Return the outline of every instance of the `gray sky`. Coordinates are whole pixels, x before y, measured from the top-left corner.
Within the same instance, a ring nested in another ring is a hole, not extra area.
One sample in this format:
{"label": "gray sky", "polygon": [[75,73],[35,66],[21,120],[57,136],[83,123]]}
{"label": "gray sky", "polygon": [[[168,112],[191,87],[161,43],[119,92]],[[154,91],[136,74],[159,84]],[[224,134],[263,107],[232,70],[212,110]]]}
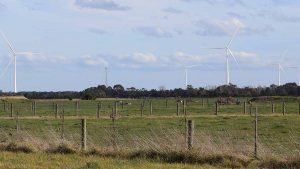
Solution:
{"label": "gray sky", "polygon": [[[109,71],[108,85],[121,84],[126,87],[151,88],[157,88],[162,85],[168,88],[184,88],[184,66],[195,65],[202,65],[190,69],[188,75],[189,83],[195,87],[200,87],[220,85],[225,83],[225,51],[208,50],[202,48],[215,47],[223,47],[228,43],[236,28],[240,26],[240,30],[230,47],[239,62],[239,67],[231,57],[230,64],[231,82],[240,86],[249,86],[277,84],[277,69],[270,64],[280,62],[284,66],[299,65],[300,13],[299,14],[300,1],[292,0],[255,0],[249,1],[241,0],[81,0],[0,0],[0,27],[17,51],[30,51],[25,55],[17,57],[18,91],[30,90],[45,91],[72,90],[81,90],[91,86],[96,86],[104,83],[105,78],[104,67],[107,66]],[[4,71],[11,59],[11,55],[5,43],[1,38],[0,45],[0,89],[11,92],[13,88],[13,69],[12,64]],[[297,81],[297,69],[286,69],[282,76],[282,83]],[[289,50],[285,57],[280,57],[285,50]],[[29,52],[37,52],[41,55],[33,55]]]}

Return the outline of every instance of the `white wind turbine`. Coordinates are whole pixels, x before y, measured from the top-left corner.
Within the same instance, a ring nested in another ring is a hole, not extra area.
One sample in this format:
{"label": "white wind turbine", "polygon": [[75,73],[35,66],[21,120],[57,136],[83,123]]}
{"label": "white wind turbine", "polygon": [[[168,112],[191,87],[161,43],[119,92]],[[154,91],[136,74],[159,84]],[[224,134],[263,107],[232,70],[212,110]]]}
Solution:
{"label": "white wind turbine", "polygon": [[13,56],[12,60],[9,63],[10,65],[13,60],[14,64],[14,93],[17,93],[17,70],[16,59],[18,58],[15,58],[19,55],[25,55],[25,56],[29,54],[32,55],[37,54],[39,53],[27,52],[16,52],[14,48],[13,48],[11,44],[5,35],[1,30],[0,32],[2,37],[8,46]]}
{"label": "white wind turbine", "polygon": [[287,68],[290,68],[297,69],[298,73],[298,86],[300,86],[300,66],[290,66]]}
{"label": "white wind turbine", "polygon": [[280,58],[279,62],[272,64],[273,65],[277,67],[278,71],[278,86],[281,86],[281,72],[285,72],[284,68],[283,67],[281,62],[284,58],[288,51],[289,50],[285,50],[283,54],[281,56],[281,60]]}
{"label": "white wind turbine", "polygon": [[188,84],[188,69],[195,67],[202,66],[200,65],[191,65],[189,66],[184,66],[185,76],[185,86],[187,90]]}
{"label": "white wind turbine", "polygon": [[236,31],[235,31],[227,45],[225,47],[215,48],[204,48],[207,49],[221,50],[225,50],[226,56],[226,84],[229,85],[230,83],[230,79],[229,64],[229,60],[230,56],[234,59],[237,65],[238,65],[238,63],[235,56],[234,55],[230,48],[231,44],[233,40],[237,34],[239,30],[239,27],[237,27]]}

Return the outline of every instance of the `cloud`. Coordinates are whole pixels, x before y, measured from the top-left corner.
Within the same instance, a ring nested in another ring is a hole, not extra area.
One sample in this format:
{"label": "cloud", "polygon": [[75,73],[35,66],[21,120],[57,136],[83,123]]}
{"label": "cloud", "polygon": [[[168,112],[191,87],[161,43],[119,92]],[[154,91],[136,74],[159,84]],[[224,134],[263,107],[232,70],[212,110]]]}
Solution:
{"label": "cloud", "polygon": [[0,9],[3,9],[7,7],[2,3],[0,1]]}
{"label": "cloud", "polygon": [[[200,0],[201,2],[205,2],[209,4],[214,6],[217,5],[223,5],[234,6],[238,5],[241,6],[245,6],[247,5],[243,2],[245,1],[239,0]],[[187,2],[200,1],[198,0],[183,0],[181,1]]]}
{"label": "cloud", "polygon": [[257,15],[258,17],[268,19],[272,19],[276,21],[282,22],[293,23],[300,23],[300,17],[298,16],[290,16],[285,14],[281,12],[275,11],[261,10],[263,11],[258,12]]}
{"label": "cloud", "polygon": [[90,28],[89,31],[93,33],[101,35],[107,34],[109,33],[105,30],[97,28]]}
{"label": "cloud", "polygon": [[103,57],[97,56],[95,57],[94,55],[94,57],[89,55],[85,55],[84,57],[83,55],[83,62],[85,65],[94,66],[102,65],[106,66],[108,65],[108,61],[106,61]]}
{"label": "cloud", "polygon": [[170,7],[163,9],[163,11],[168,13],[179,14],[184,13],[182,11],[171,7]]}
{"label": "cloud", "polygon": [[130,7],[126,6],[122,6],[116,3],[112,0],[75,0],[75,5],[81,8],[97,9],[101,10],[112,11],[126,11],[130,9]]}
{"label": "cloud", "polygon": [[196,23],[196,27],[197,25],[198,29],[196,32],[196,34],[203,36],[220,36],[231,35],[237,27],[244,28],[245,26],[239,19],[233,18],[229,20],[200,20],[197,22]]}
{"label": "cloud", "polygon": [[258,35],[264,35],[274,30],[272,26],[266,25],[263,27],[258,28],[250,27],[246,26],[243,22],[236,18],[232,18],[228,20],[199,20],[196,24],[196,25],[198,29],[195,33],[198,35],[203,36],[224,36],[228,35],[231,36],[239,26],[240,29],[239,32],[240,35],[245,35],[247,36],[260,34]]}
{"label": "cloud", "polygon": [[183,52],[179,51],[175,53],[174,57],[177,61],[184,62],[196,62],[203,61],[207,58],[205,56],[195,55],[187,54]]}
{"label": "cloud", "polygon": [[153,63],[157,61],[157,57],[154,55],[150,53],[144,53],[136,52],[138,53],[134,53],[133,56],[133,60],[138,61],[136,62],[149,63]]}
{"label": "cloud", "polygon": [[172,33],[161,28],[157,27],[148,27],[144,26],[146,27],[137,27],[137,28],[133,30],[136,31],[145,35],[159,38],[169,38],[173,36]]}

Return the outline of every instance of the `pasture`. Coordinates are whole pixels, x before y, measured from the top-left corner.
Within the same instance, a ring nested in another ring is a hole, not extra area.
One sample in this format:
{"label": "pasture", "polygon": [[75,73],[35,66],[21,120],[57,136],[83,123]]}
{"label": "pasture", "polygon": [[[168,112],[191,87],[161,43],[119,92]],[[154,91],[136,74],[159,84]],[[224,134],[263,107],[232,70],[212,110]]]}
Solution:
{"label": "pasture", "polygon": [[[28,100],[19,101],[7,100],[1,102],[2,106],[0,113],[0,140],[3,150],[14,151],[22,151],[22,146],[28,147],[32,151],[36,153],[64,151],[55,149],[62,145],[75,152],[82,152],[82,128],[80,119],[86,118],[86,149],[84,153],[91,154],[102,158],[98,160],[113,160],[119,158],[130,164],[142,158],[142,162],[155,160],[153,166],[168,163],[174,163],[174,168],[191,168],[201,166],[238,168],[247,167],[274,159],[281,161],[298,160],[300,153],[300,127],[299,102],[295,99],[286,98],[252,102],[252,106],[247,102],[249,98],[239,98],[240,104],[218,105],[218,111],[216,115],[216,98],[205,99],[199,98],[194,98],[183,103],[178,99],[129,99],[85,101],[38,100],[34,101]],[[187,150],[186,135],[186,120],[194,120],[193,146],[192,150]],[[255,131],[254,124],[254,112],[258,111],[258,163],[253,162],[254,156]],[[176,165],[179,163],[186,163],[191,166]],[[218,161],[219,155],[225,160]],[[110,117],[116,112],[115,119]],[[216,159],[209,159],[216,156]]]}

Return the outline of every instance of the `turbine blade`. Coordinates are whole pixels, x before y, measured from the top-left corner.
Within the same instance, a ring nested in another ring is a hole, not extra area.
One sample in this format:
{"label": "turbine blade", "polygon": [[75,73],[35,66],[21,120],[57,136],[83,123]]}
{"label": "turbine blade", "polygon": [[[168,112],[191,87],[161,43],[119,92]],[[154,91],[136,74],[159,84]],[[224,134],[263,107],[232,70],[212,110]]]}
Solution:
{"label": "turbine blade", "polygon": [[0,73],[0,78],[2,78],[5,74],[8,68],[12,63],[14,59],[13,56],[11,59],[3,70],[1,74]]}
{"label": "turbine blade", "polygon": [[229,48],[228,50],[230,54],[233,58],[235,61],[238,66],[239,64],[236,58],[233,53]]}
{"label": "turbine blade", "polygon": [[280,62],[284,61],[285,57],[289,50],[287,48],[281,55],[279,62]]}
{"label": "turbine blade", "polygon": [[281,71],[285,72],[285,70],[281,64],[279,64],[279,67]]}
{"label": "turbine blade", "polygon": [[237,27],[236,31],[234,33],[231,38],[226,47],[228,48],[231,44],[233,40],[236,36],[240,28],[241,27]]}
{"label": "turbine blade", "polygon": [[9,41],[6,37],[4,33],[1,31],[0,32],[2,37],[5,41],[12,53],[15,54],[16,53],[14,49]]}
{"label": "turbine blade", "polygon": [[209,49],[216,50],[227,49],[223,47],[224,48],[199,48],[202,49]]}
{"label": "turbine blade", "polygon": [[201,66],[203,65],[198,64],[200,65],[194,65],[186,66],[186,68],[191,68]]}

